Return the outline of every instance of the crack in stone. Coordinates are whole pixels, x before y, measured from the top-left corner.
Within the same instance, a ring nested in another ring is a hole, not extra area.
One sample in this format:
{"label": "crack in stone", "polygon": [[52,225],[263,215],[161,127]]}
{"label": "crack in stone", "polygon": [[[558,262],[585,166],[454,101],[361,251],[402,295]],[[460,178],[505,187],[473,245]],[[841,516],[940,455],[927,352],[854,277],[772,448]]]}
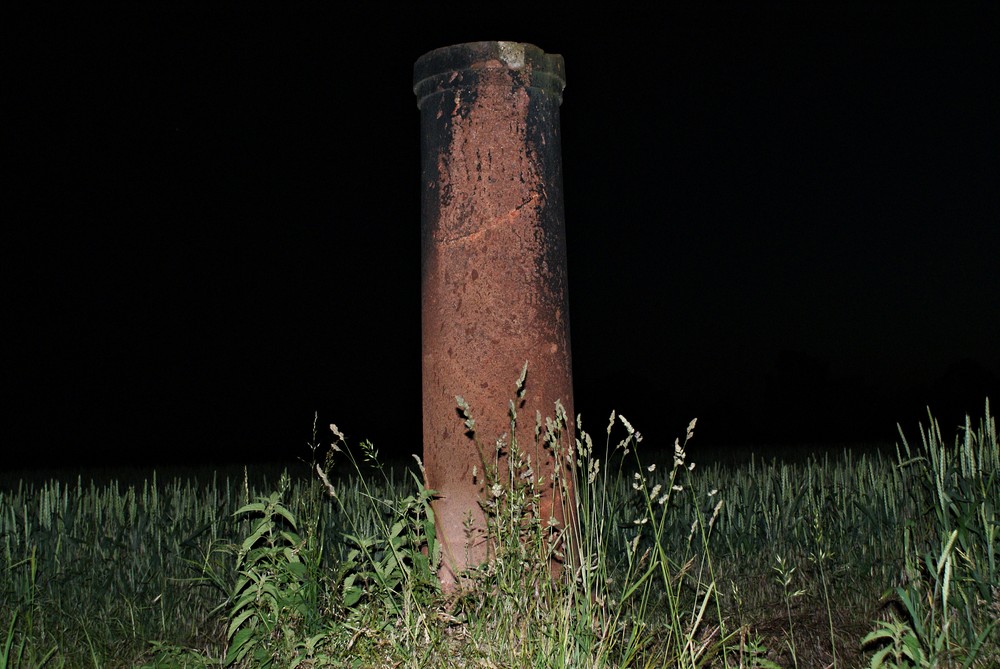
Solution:
{"label": "crack in stone", "polygon": [[521,210],[540,201],[541,195],[536,192],[529,198],[525,200],[513,208],[506,215],[501,216],[482,226],[477,230],[464,234],[443,238],[440,241],[445,244],[452,244],[468,240],[477,240],[483,236],[488,230],[494,230],[499,228],[503,225],[505,221],[509,222],[517,217]]}

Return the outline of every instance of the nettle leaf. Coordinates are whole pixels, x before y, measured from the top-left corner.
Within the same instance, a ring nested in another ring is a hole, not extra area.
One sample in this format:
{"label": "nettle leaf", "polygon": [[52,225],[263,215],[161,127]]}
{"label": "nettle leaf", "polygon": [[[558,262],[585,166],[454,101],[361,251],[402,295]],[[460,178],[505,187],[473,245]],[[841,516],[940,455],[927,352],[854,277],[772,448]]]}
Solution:
{"label": "nettle leaf", "polygon": [[[253,614],[254,612],[252,606],[256,601],[256,591],[250,591],[238,600],[232,609],[233,612],[240,611],[240,615],[247,614]],[[231,636],[232,631],[228,632]],[[238,626],[237,624],[233,629]]]}
{"label": "nettle leaf", "polygon": [[357,586],[345,586],[343,590],[343,602],[346,607],[353,607],[360,600],[363,594],[363,590]]}
{"label": "nettle leaf", "polygon": [[297,546],[304,544],[304,542],[300,536],[295,532],[284,530],[280,532],[280,536],[288,543]]}
{"label": "nettle leaf", "polygon": [[237,516],[252,512],[263,513],[266,507],[262,502],[255,502],[243,506],[234,512],[233,516]]}
{"label": "nettle leaf", "polygon": [[299,561],[289,562],[287,566],[288,572],[298,580],[303,582],[307,576],[307,566],[303,563]]}
{"label": "nettle leaf", "polygon": [[922,650],[920,641],[916,636],[911,633],[907,633],[903,638],[903,643],[906,648],[906,653],[912,660],[921,660],[924,658],[924,654]]}
{"label": "nettle leaf", "polygon": [[889,654],[895,650],[893,646],[887,646],[874,654],[871,659],[870,667],[874,669],[884,666],[886,658]]}
{"label": "nettle leaf", "polygon": [[268,521],[264,521],[258,525],[250,535],[245,539],[241,545],[241,550],[245,552],[249,551],[265,534],[270,532],[274,525]]}
{"label": "nettle leaf", "polygon": [[297,530],[297,522],[293,514],[286,508],[282,505],[278,504],[273,509],[274,513],[279,515],[286,519],[286,520],[293,528]]}
{"label": "nettle leaf", "polygon": [[246,628],[239,631],[234,638],[226,657],[225,662],[226,666],[242,661],[252,647],[251,641],[253,636],[254,630],[251,628]]}
{"label": "nettle leaf", "polygon": [[246,587],[247,587],[250,581],[246,574],[241,574],[237,579],[236,583],[233,589],[233,593],[237,593],[241,591]]}
{"label": "nettle leaf", "polygon": [[[237,647],[249,637],[256,625],[256,620],[251,621],[247,627],[240,629],[246,621],[257,613],[253,610],[248,610],[241,613],[232,620],[227,631],[227,637],[231,637],[233,648]],[[241,632],[233,636],[237,629]],[[241,643],[240,639],[244,640]]]}

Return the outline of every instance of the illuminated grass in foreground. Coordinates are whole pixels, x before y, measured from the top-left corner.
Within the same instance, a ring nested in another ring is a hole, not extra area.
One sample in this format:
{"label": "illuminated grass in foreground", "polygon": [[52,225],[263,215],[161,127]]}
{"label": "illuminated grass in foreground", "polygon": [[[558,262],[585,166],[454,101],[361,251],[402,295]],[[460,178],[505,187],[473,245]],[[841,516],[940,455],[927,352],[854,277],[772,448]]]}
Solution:
{"label": "illuminated grass in foreground", "polygon": [[[434,575],[441,558],[434,532],[431,492],[423,488],[418,460],[409,472],[384,468],[369,442],[350,449],[335,426],[328,447],[314,446],[312,475],[253,484],[243,476],[96,482],[11,483],[0,495],[0,667],[395,667],[862,667],[995,667],[1000,655],[998,545],[1000,448],[988,403],[982,421],[966,423],[949,443],[931,416],[915,441],[902,435],[895,453],[814,457],[798,464],[754,460],[742,466],[696,466],[695,422],[671,448],[654,450],[627,420],[613,414],[599,460],[591,435],[581,433],[572,451],[560,452],[566,476],[577,476],[578,514],[573,528],[558,528],[539,516],[531,467],[518,446],[517,416],[512,412],[513,432],[489,452],[486,511],[493,543],[492,560],[468,574],[469,590],[449,597],[440,594]],[[557,450],[562,442],[557,418],[526,432]],[[549,564],[558,550],[567,578],[552,579]]]}

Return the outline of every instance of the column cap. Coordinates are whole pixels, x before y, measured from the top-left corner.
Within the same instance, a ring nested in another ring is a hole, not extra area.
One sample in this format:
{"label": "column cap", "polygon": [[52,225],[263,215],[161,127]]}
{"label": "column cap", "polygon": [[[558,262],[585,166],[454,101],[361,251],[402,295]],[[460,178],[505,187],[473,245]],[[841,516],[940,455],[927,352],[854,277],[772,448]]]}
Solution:
{"label": "column cap", "polygon": [[557,54],[547,54],[537,46],[526,43],[503,41],[483,41],[466,43],[435,49],[421,56],[414,64],[413,88],[419,108],[425,98],[457,86],[456,81],[461,82],[460,73],[467,70],[506,69],[522,73],[524,84],[529,87],[542,89],[547,93],[556,97],[560,105],[565,84],[564,58]]}

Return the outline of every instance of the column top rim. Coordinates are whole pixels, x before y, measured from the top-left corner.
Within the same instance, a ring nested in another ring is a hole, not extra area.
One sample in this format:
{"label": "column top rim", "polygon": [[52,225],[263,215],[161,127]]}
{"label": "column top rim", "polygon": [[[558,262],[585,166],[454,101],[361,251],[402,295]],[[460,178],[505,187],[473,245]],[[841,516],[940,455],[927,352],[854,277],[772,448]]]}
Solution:
{"label": "column top rim", "polygon": [[507,69],[527,74],[526,83],[531,86],[543,88],[560,97],[565,85],[565,70],[563,57],[558,54],[548,54],[534,44],[508,41],[479,41],[459,44],[438,48],[426,53],[416,60],[414,67],[413,91],[421,99],[437,90],[443,90],[456,78],[454,74],[467,70]]}

